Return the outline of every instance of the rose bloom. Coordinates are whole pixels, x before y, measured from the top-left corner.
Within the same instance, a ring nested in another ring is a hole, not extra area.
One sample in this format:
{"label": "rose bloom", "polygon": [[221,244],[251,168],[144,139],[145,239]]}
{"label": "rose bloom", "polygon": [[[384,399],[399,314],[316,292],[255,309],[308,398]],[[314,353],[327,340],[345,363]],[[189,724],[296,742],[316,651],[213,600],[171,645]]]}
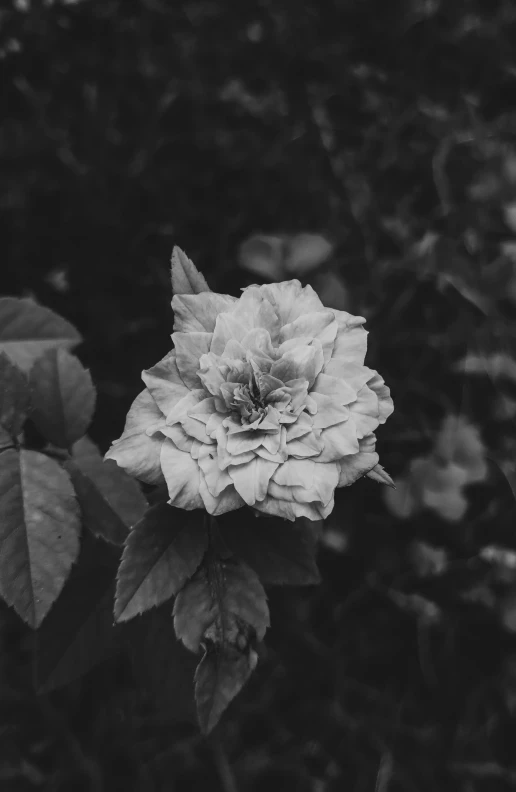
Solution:
{"label": "rose bloom", "polygon": [[245,288],[240,299],[207,291],[173,296],[175,350],[141,375],[147,388],[136,398],[128,414],[124,432],[105,455],[134,476],[150,484],[166,482],[171,505],[189,510],[201,507],[216,516],[247,504],[262,513],[292,520],[303,516],[315,521],[328,516],[333,509],[335,488],[349,485],[367,473],[380,481],[375,431],[393,411],[392,399],[381,375],[364,365],[367,343],[364,319],[339,310],[326,309],[312,288],[292,281]]}

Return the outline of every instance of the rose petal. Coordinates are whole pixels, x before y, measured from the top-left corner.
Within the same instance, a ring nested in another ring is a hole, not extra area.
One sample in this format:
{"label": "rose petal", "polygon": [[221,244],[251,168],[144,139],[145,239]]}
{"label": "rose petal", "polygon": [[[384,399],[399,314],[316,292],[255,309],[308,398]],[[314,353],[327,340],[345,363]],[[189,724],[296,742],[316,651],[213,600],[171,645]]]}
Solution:
{"label": "rose petal", "polygon": [[317,338],[320,342],[322,346],[325,362],[329,361],[331,357],[338,329],[338,324],[335,319],[334,312],[330,310],[324,310],[301,315],[289,324],[283,326],[280,332],[279,339],[282,343],[291,339],[306,336],[312,339]]}
{"label": "rose petal", "polygon": [[313,422],[314,428],[320,429],[324,429],[336,424],[341,423],[349,418],[350,412],[348,407],[335,403],[331,397],[320,394],[313,391],[310,396],[317,406],[317,412],[313,417]]}
{"label": "rose petal", "polygon": [[245,325],[230,312],[218,314],[211,344],[210,351],[215,354],[221,355],[226,347],[227,343],[233,339],[239,341],[245,336],[248,329]]}
{"label": "rose petal", "polygon": [[375,372],[367,367],[350,361],[345,359],[332,357],[332,359],[324,366],[323,373],[345,381],[353,390],[356,393],[372,378]]}
{"label": "rose petal", "polygon": [[279,283],[267,284],[261,287],[262,292],[274,308],[282,326],[292,322],[300,316],[315,311],[324,311],[325,309],[322,303],[316,293],[311,286],[302,287],[299,280],[294,279],[289,281]]}
{"label": "rose petal", "polygon": [[379,455],[375,452],[360,452],[353,455],[343,457],[338,463],[340,473],[338,487],[349,486],[372,469],[379,461]]}
{"label": "rose petal", "polygon": [[160,426],[164,426],[163,415],[149,392],[145,389],[135,399],[127,415],[125,426],[121,437],[114,442],[106,454],[104,459],[113,459],[117,464],[131,475],[149,484],[156,484],[163,481],[160,463],[160,454],[163,438],[161,434],[151,437],[146,434],[147,427],[152,426],[154,432],[158,431]]}
{"label": "rose petal", "polygon": [[234,484],[235,488],[248,505],[253,505],[265,497],[270,478],[278,466],[276,463],[270,462],[260,457],[256,457],[251,461],[243,465],[235,466],[233,465],[229,466],[228,471]]}
{"label": "rose petal", "polygon": [[302,412],[298,417],[295,423],[289,425],[286,431],[287,442],[290,442],[312,431],[313,427],[313,419],[306,413]]}
{"label": "rose petal", "polygon": [[317,393],[329,397],[340,405],[348,405],[357,400],[357,393],[345,380],[328,375],[324,373],[320,373],[317,377],[310,393],[312,397]]}
{"label": "rose petal", "polygon": [[337,463],[320,464],[312,460],[296,460],[290,459],[276,471],[269,486],[268,495],[288,500],[291,498],[297,502],[303,503],[318,501],[325,505],[332,499],[334,491],[339,481],[339,469]]}
{"label": "rose petal", "polygon": [[212,338],[212,333],[196,332],[187,333],[173,332],[172,337],[176,353],[176,361],[178,369],[182,379],[189,388],[194,389],[202,387],[202,383],[198,376],[201,356],[209,352]]}
{"label": "rose petal", "polygon": [[203,502],[199,492],[200,482],[200,471],[197,463],[190,454],[177,449],[171,440],[165,439],[161,449],[161,466],[167,484],[171,505],[188,510],[203,507]]}
{"label": "rose petal", "polygon": [[213,497],[218,497],[225,488],[232,485],[232,481],[226,470],[220,470],[218,463],[217,450],[213,447],[203,445],[199,452],[198,463],[200,468],[204,476],[205,481],[209,491]]}
{"label": "rose petal", "polygon": [[289,457],[302,458],[317,456],[322,452],[324,445],[320,437],[320,430],[314,430],[302,437],[287,443],[287,452]]}
{"label": "rose petal", "polygon": [[360,449],[359,443],[354,430],[355,428],[352,422],[346,421],[323,430],[321,434],[321,438],[324,448],[317,460],[320,462],[335,462],[346,456],[358,453]]}
{"label": "rose petal", "polygon": [[207,425],[212,415],[218,415],[215,404],[215,399],[212,397],[208,397],[201,401],[188,412],[190,416]]}
{"label": "rose petal", "polygon": [[174,295],[172,302],[172,308],[174,312],[174,331],[181,332],[213,332],[218,315],[231,309],[237,301],[237,298],[227,295],[210,292],[203,292],[198,294],[186,294]]}
{"label": "rose petal", "polygon": [[384,379],[376,372],[374,372],[374,376],[369,380],[367,381],[367,385],[376,395],[378,399],[378,419],[380,424],[384,423],[394,410],[394,406],[393,401],[390,395],[390,389],[385,383]]}
{"label": "rose petal", "polygon": [[236,491],[233,485],[226,487],[218,496],[214,497],[210,492],[202,473],[201,471],[200,494],[205,508],[208,513],[214,516],[220,515],[240,508],[245,505],[244,501]]}
{"label": "rose petal", "polygon": [[339,328],[335,342],[332,356],[332,360],[347,361],[363,366],[367,348],[367,333],[361,325],[365,320],[361,317],[354,317],[342,311],[334,310],[335,316],[339,325]]}
{"label": "rose petal", "polygon": [[190,452],[194,441],[184,430],[181,425],[177,424],[173,426],[164,426],[161,430],[164,435],[170,439],[179,450],[187,452]]}
{"label": "rose petal", "polygon": [[285,500],[269,496],[266,496],[263,500],[254,504],[254,509],[261,513],[273,516],[277,516],[292,521],[304,517],[314,521],[322,519],[320,508],[318,504],[298,503],[293,501]]}
{"label": "rose petal", "polygon": [[256,286],[249,286],[244,290],[240,299],[232,312],[234,317],[240,321],[247,329],[263,328],[270,334],[270,338],[275,341],[278,335],[280,328],[280,321],[274,308],[263,292],[262,287]]}
{"label": "rose petal", "polygon": [[176,351],[173,350],[154,366],[149,369],[142,372],[142,378],[155,401],[164,415],[167,416],[180,399],[188,393],[188,389],[181,377],[176,362]]}
{"label": "rose petal", "polygon": [[226,447],[228,453],[232,455],[245,453],[253,450],[257,448],[262,444],[263,434],[258,431],[247,431],[245,432],[232,434],[228,434]]}
{"label": "rose petal", "polygon": [[322,368],[324,361],[321,345],[315,345],[295,348],[284,353],[280,360],[276,361],[271,368],[270,374],[285,383],[290,380],[297,379],[308,380],[310,387]]}

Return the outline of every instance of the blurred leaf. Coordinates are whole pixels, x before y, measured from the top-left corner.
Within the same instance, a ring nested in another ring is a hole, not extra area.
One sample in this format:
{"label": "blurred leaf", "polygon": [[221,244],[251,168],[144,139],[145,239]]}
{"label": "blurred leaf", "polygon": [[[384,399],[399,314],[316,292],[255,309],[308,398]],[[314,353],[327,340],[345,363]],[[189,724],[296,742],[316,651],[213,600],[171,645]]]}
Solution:
{"label": "blurred leaf", "polygon": [[196,717],[193,687],[193,682],[197,658],[176,639],[170,607],[167,603],[143,614],[137,619],[117,625],[116,629],[120,631],[121,638],[127,648],[139,686],[145,690],[152,698],[153,710],[164,715],[167,724],[185,722],[196,725]]}
{"label": "blurred leaf", "polygon": [[320,266],[329,259],[333,252],[333,244],[320,234],[301,233],[291,237],[288,243],[285,258],[284,265],[286,272],[290,275],[302,275]]}
{"label": "blurred leaf", "polygon": [[339,310],[349,310],[351,307],[351,300],[349,292],[342,278],[336,273],[328,270],[327,272],[317,273],[312,283],[314,288],[325,307],[332,308]]}
{"label": "blurred leaf", "polygon": [[36,451],[20,450],[7,450],[2,453],[0,471],[0,591],[3,597],[31,627],[38,627],[59,595],[78,553],[79,547],[80,521],[79,510],[68,475],[55,461]]}
{"label": "blurred leaf", "polygon": [[82,339],[77,330],[68,322],[64,318],[28,299],[20,299],[12,297],[0,298],[0,350],[6,353],[12,362],[28,373],[35,360],[48,349],[63,347],[69,349],[80,343]]}
{"label": "blurred leaf", "polygon": [[408,477],[398,478],[395,481],[395,489],[391,488],[383,490],[383,497],[386,504],[392,514],[401,519],[408,519],[419,507],[412,483]]}
{"label": "blurred leaf", "polygon": [[447,286],[451,286],[468,302],[474,306],[488,317],[492,311],[492,300],[491,296],[481,291],[473,284],[469,282],[457,272],[439,272],[437,278],[437,282],[440,289],[444,291]]}
{"label": "blurred leaf", "polygon": [[125,540],[129,528],[142,518],[147,508],[147,502],[137,482],[127,474],[112,460],[104,461],[95,444],[89,438],[85,437],[73,445],[72,458],[65,463],[65,468],[70,475],[81,507],[84,525],[96,536],[100,536],[114,544],[121,545]]}
{"label": "blurred leaf", "polygon": [[33,677],[38,692],[46,692],[66,685],[82,676],[117,648],[120,629],[113,623],[113,608],[116,572],[119,561],[119,552],[113,547],[85,532],[82,538],[79,556],[59,598],[35,636],[35,650],[33,662]]}
{"label": "blurred leaf", "polygon": [[229,704],[241,690],[248,680],[256,664],[257,656],[253,650],[243,652],[232,646],[208,646],[204,656],[198,666],[195,675],[195,695],[198,715],[201,731],[205,734],[209,733],[217,724],[221,716]]}
{"label": "blurred leaf", "polygon": [[293,523],[286,524],[286,521],[272,518],[250,518],[240,511],[219,520],[219,528],[221,537],[235,555],[240,558],[255,571],[264,585],[313,585],[321,582],[315,559],[316,551],[316,536],[309,526]]}
{"label": "blurred leaf", "polygon": [[512,231],[516,231],[516,202],[510,202],[503,205],[503,211],[504,219],[506,224]]}
{"label": "blurred leaf", "polygon": [[436,439],[434,453],[438,458],[452,462],[457,465],[465,471],[465,484],[482,482],[486,479],[488,470],[485,458],[485,448],[478,428],[459,415],[449,414],[444,420]]}
{"label": "blurred leaf", "polygon": [[0,425],[0,452],[8,448],[14,447],[14,441],[11,435]]}
{"label": "blurred leaf", "polygon": [[212,559],[206,562],[179,593],[174,604],[174,626],[177,636],[190,651],[198,652],[202,642],[208,638],[217,644],[236,643],[240,634],[252,629],[261,641],[269,624],[269,617],[266,595],[256,574],[246,564],[231,558],[226,560]]}
{"label": "blurred leaf", "polygon": [[284,274],[284,256],[288,238],[286,235],[266,235],[256,234],[248,238],[240,245],[239,254],[239,263],[242,268],[259,276],[266,280],[275,281],[283,280]]}
{"label": "blurred leaf", "polygon": [[21,431],[30,406],[30,393],[27,379],[17,366],[12,363],[5,353],[0,353],[0,425],[11,437],[16,437]]}
{"label": "blurred leaf", "polygon": [[207,547],[208,534],[204,524],[204,512],[198,509],[190,512],[174,508],[166,503],[152,506],[132,529],[127,538],[118,574],[115,607],[115,617],[117,621],[125,621],[155,606],[159,605],[178,593],[199,567]]}
{"label": "blurred leaf", "polygon": [[195,294],[211,290],[202,274],[197,269],[193,263],[179,247],[175,246],[173,249],[171,267],[172,265],[172,290],[174,295],[189,294]]}
{"label": "blurred leaf", "polygon": [[442,574],[448,567],[448,556],[447,551],[443,548],[435,547],[423,541],[414,541],[410,549],[410,559],[420,577],[430,577]]}
{"label": "blurred leaf", "polygon": [[466,512],[468,503],[463,494],[463,487],[468,481],[467,471],[460,465],[452,462],[440,463],[434,457],[413,459],[410,466],[410,472],[421,506],[431,509],[437,513],[444,519],[451,521],[461,520]]}
{"label": "blurred leaf", "polygon": [[507,631],[511,633],[516,633],[516,588],[513,588],[499,600],[499,613],[501,622]]}
{"label": "blurred leaf", "polygon": [[84,435],[90,424],[95,408],[96,394],[89,371],[84,368],[78,359],[64,349],[50,349],[36,361],[30,372],[30,381],[32,400],[32,410],[31,417],[38,428],[48,441],[58,447],[69,448]]}
{"label": "blurred leaf", "polygon": [[493,380],[504,378],[516,380],[516,361],[506,353],[502,352],[498,352],[488,355],[469,353],[460,362],[456,364],[455,369],[471,375],[479,374],[488,376]]}

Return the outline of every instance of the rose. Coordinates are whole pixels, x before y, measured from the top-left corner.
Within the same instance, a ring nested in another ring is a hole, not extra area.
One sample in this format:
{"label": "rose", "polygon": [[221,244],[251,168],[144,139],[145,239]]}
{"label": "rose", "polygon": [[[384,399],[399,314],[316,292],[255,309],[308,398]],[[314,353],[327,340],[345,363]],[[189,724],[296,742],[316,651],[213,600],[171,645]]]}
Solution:
{"label": "rose", "polygon": [[146,388],[135,400],[129,412],[123,433],[106,454],[132,475],[150,484],[166,481],[171,505],[186,509],[203,508],[215,516],[247,504],[262,513],[293,519],[303,516],[313,520],[324,518],[333,510],[335,488],[349,485],[365,474],[389,484],[390,479],[378,464],[375,430],[394,410],[389,390],[381,376],[364,365],[367,341],[363,318],[342,311],[326,309],[312,288],[296,280],[247,288],[239,299],[207,291],[174,295],[174,350],[142,375]]}

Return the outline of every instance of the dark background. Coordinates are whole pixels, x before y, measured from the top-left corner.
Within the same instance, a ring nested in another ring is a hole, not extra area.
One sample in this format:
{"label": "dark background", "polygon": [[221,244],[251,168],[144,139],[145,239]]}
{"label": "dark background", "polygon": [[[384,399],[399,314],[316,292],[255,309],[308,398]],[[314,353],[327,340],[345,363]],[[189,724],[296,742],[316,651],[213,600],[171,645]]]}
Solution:
{"label": "dark background", "polygon": [[[489,461],[489,479],[468,489],[468,512],[456,523],[428,510],[403,521],[388,511],[379,486],[367,479],[340,493],[325,531],[319,557],[324,582],[318,589],[270,591],[272,624],[255,677],[228,712],[214,745],[196,734],[189,695],[191,659],[177,650],[167,608],[148,621],[144,640],[133,626],[124,647],[107,655],[85,676],[43,697],[34,695],[25,672],[32,638],[6,607],[0,615],[0,782],[6,790],[233,791],[223,765],[227,753],[240,790],[387,792],[493,792],[516,788],[515,728],[516,684],[516,582],[507,552],[498,566],[485,563],[479,554],[487,544],[516,550],[514,498],[496,460],[514,460],[515,378],[466,377],[455,368],[478,332],[486,358],[500,352],[514,358],[516,155],[512,147],[516,125],[516,10],[511,0],[212,0],[83,0],[79,2],[3,0],[0,10],[0,229],[2,294],[31,295],[75,323],[86,339],[77,352],[91,371],[100,396],[91,434],[103,450],[120,434],[126,411],[141,387],[140,372],[168,352],[171,327],[169,261],[173,244],[179,244],[202,270],[214,290],[238,294],[241,286],[268,279],[248,271],[242,245],[252,235],[317,233],[330,240],[334,249],[323,265],[288,272],[316,286],[325,300],[368,318],[370,367],[379,369],[392,389],[396,412],[378,433],[381,461],[394,477],[402,475],[412,457],[426,453],[445,414],[461,413],[479,429]],[[326,286],[337,282],[342,290],[336,298]],[[92,564],[105,552],[95,544]]]}

